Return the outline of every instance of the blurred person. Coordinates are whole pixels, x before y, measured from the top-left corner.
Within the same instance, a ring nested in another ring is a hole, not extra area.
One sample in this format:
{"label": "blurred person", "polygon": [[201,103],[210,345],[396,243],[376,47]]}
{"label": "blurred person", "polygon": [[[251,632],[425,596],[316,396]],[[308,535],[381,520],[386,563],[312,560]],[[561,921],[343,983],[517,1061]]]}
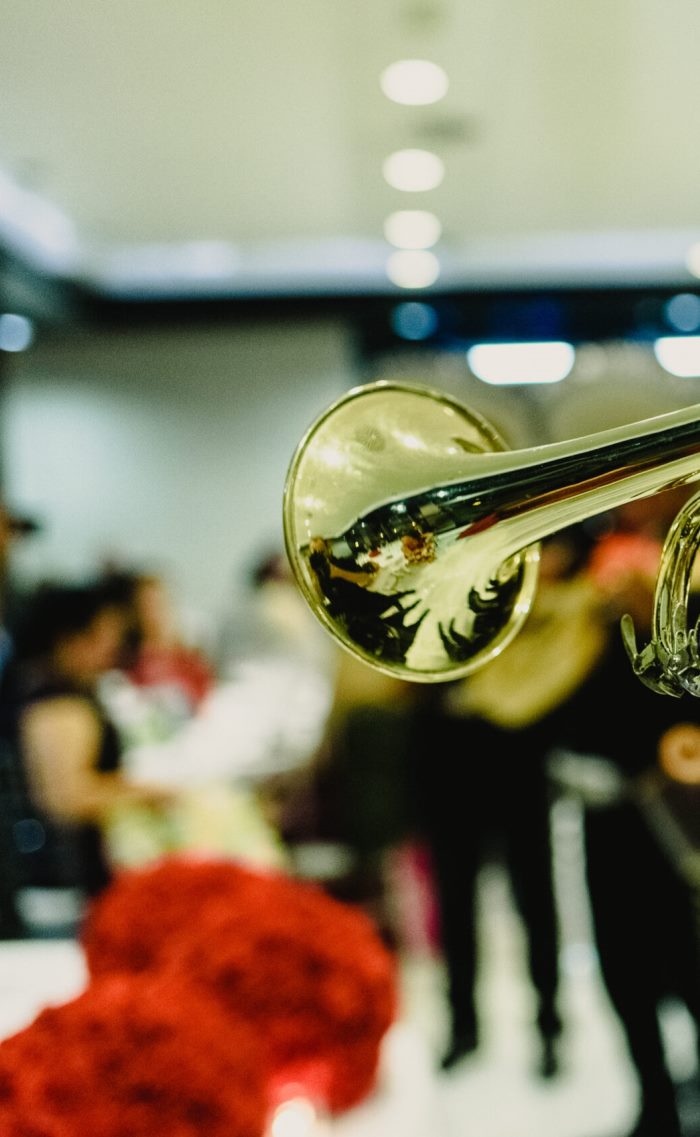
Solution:
{"label": "blurred person", "polygon": [[222,627],[217,655],[217,668],[223,680],[235,692],[244,693],[243,730],[252,725],[253,718],[264,726],[269,742],[258,766],[258,787],[260,800],[270,823],[282,828],[287,836],[309,830],[314,809],[314,783],[317,757],[323,746],[334,689],[337,655],[332,641],[319,625],[296,586],[286,555],[275,550],[258,555],[249,569],[240,596]]}
{"label": "blurred person", "polygon": [[[315,874],[335,895],[364,904],[391,937],[384,876],[384,855],[406,831],[405,812],[408,719],[405,713],[415,686],[380,674],[338,647],[312,614],[296,586],[286,557],[275,552],[260,557],[250,570],[248,591],[223,633],[220,668],[234,683],[245,683],[258,674],[264,702],[259,714],[283,727],[293,706],[306,742],[296,761],[277,773],[270,763],[270,776],[261,783],[261,795],[269,818],[279,825],[299,871]],[[326,561],[327,543],[317,538],[312,543],[314,553]],[[333,578],[345,581],[351,570],[341,564],[332,566]],[[281,759],[290,745],[281,734]]]}
{"label": "blurred person", "polygon": [[121,754],[116,729],[106,716],[95,694],[99,676],[117,661],[129,621],[123,594],[105,583],[80,586],[46,585],[37,590],[17,631],[15,656],[4,686],[0,718],[0,735],[14,754],[24,791],[24,815],[16,819],[15,830],[20,836],[25,883],[37,886],[72,886],[94,895],[108,882],[110,873],[101,842],[101,828],[111,809],[123,802],[163,802],[171,795],[159,786],[133,785],[120,770]]}
{"label": "blurred person", "polygon": [[[14,816],[12,805],[17,795],[16,779],[10,754],[0,738],[0,939],[17,938],[26,934],[17,904],[17,892],[19,885],[19,871],[12,827]],[[14,512],[0,499],[0,705],[2,705],[4,676],[13,656],[14,649],[11,627],[17,615],[18,597],[10,582],[10,552],[16,540],[37,530],[37,523]]]}
{"label": "blurred person", "polygon": [[[107,844],[116,865],[140,864],[174,848],[239,857],[268,865],[285,863],[285,849],[278,833],[280,818],[291,797],[305,792],[308,769],[322,736],[332,690],[332,671],[324,651],[328,643],[297,592],[283,558],[273,555],[256,562],[243,603],[223,624],[216,670],[207,662],[207,689],[178,713],[178,691],[173,702],[167,678],[177,685],[179,671],[169,668],[172,636],[159,633],[173,627],[172,613],[161,588],[152,591],[150,577],[135,638],[138,645],[140,628],[156,626],[154,665],[143,678],[155,679],[154,686],[137,686],[138,662],[126,664],[124,673],[109,674],[100,685],[100,694],[122,737],[124,767],[134,779],[170,785],[179,792],[172,806],[156,811],[131,806],[112,813]],[[140,593],[143,577],[133,578]]]}
{"label": "blurred person", "polygon": [[11,550],[18,539],[36,532],[39,527],[36,521],[14,512],[0,499],[0,676],[4,665],[8,662],[11,655],[11,627],[16,621],[21,605],[21,599],[12,583],[10,573],[10,558]]}
{"label": "blurred person", "polygon": [[477,884],[482,865],[490,859],[503,859],[526,937],[528,973],[536,999],[535,1023],[540,1045],[537,1073],[546,1079],[558,1073],[557,1041],[563,1028],[559,1008],[558,923],[554,893],[550,821],[550,791],[545,762],[555,737],[556,711],[591,671],[605,642],[597,614],[597,598],[578,571],[584,554],[572,533],[546,542],[542,550],[540,584],[529,620],[513,642],[472,676],[441,691],[430,691],[417,735],[416,795],[434,865],[440,910],[451,1032],[441,1065],[449,1070],[479,1047],[480,1032],[477,996],[478,959]]}
{"label": "blurred person", "polygon": [[169,709],[175,718],[187,719],[195,712],[215,683],[214,669],[202,651],[183,642],[177,623],[175,608],[165,580],[157,574],[134,574],[132,596],[134,646],[131,659],[127,662],[126,675],[137,687],[145,689]]}
{"label": "blurred person", "polygon": [[97,693],[109,717],[118,728],[125,748],[172,739],[197,715],[216,684],[215,670],[204,651],[185,642],[180,632],[178,617],[170,590],[162,576],[148,572],[134,572],[113,569],[106,572],[104,578],[113,590],[119,589],[129,619],[129,624],[122,651],[114,667],[99,678]]}
{"label": "blurred person", "polygon": [[579,764],[579,791],[583,802],[586,875],[595,940],[603,982],[623,1028],[640,1089],[639,1114],[629,1137],[678,1137],[682,1132],[675,1089],[666,1061],[658,1010],[669,996],[683,1002],[700,1030],[700,979],[691,888],[659,840],[645,812],[639,790],[645,777],[661,763],[677,760],[679,741],[678,724],[689,714],[677,700],[657,694],[639,682],[628,661],[617,624],[624,611],[630,611],[641,634],[649,633],[654,583],[661,547],[659,528],[668,524],[668,506],[676,513],[677,495],[670,501],[646,500],[620,512],[618,528],[601,541],[591,557],[590,571],[608,614],[607,646],[593,672],[568,703],[558,725],[559,739],[568,750],[569,778],[576,783],[576,760]]}
{"label": "blurred person", "polygon": [[248,572],[242,597],[223,625],[217,655],[219,672],[230,678],[242,666],[254,659],[292,659],[303,665],[322,670],[332,667],[335,656],[330,639],[323,631],[296,586],[288,560],[282,553],[275,551],[265,553],[256,558]]}
{"label": "blurred person", "polygon": [[388,942],[396,943],[401,937],[398,916],[399,898],[392,893],[391,855],[415,835],[415,812],[409,786],[411,742],[416,700],[419,693],[416,685],[379,672],[343,649],[336,649],[337,657],[332,705],[329,712],[324,741],[313,772],[317,814],[316,833],[324,841],[337,843],[348,853],[345,869],[331,885],[335,894],[342,899],[362,904],[370,913]]}

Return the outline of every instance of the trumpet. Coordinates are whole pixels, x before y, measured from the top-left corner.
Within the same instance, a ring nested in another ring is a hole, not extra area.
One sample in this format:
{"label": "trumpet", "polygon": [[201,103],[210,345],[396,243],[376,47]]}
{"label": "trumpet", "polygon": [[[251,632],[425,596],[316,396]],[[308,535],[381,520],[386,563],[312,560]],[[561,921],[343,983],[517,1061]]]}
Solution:
{"label": "trumpet", "polygon": [[[444,393],[425,387],[380,381],[350,391],[326,410],[307,432],[293,456],[284,490],[284,529],[287,552],[298,586],[317,616],[340,644],[379,670],[403,679],[429,683],[463,678],[504,649],[525,621],[536,589],[540,541],[551,534],[630,501],[700,480],[700,405],[572,440],[508,452],[500,434],[484,419]],[[697,628],[688,628],[689,579],[700,540],[700,493],[682,507],[664,544],[654,600],[650,643],[638,650],[632,618],[622,617],[622,635],[635,672],[651,688],[670,695],[700,694],[700,664]]]}

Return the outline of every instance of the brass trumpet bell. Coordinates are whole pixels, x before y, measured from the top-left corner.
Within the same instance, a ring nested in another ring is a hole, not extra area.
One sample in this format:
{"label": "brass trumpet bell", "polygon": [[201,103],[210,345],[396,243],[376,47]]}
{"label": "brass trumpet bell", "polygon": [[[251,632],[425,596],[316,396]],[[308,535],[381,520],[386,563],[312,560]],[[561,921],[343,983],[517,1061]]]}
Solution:
{"label": "brass trumpet bell", "polygon": [[[539,539],[630,500],[700,478],[700,408],[693,408],[567,442],[508,452],[502,439],[487,422],[445,394],[423,387],[377,382],[352,391],[332,405],[308,431],[292,460],[285,489],[284,522],[287,552],[299,586],[318,617],[341,644],[375,667],[401,678],[429,682],[461,678],[503,649],[526,618],[536,586]],[[686,568],[671,589],[683,594]],[[625,634],[630,652],[638,658],[630,627]],[[636,669],[650,671],[649,653]]]}
{"label": "brass trumpet bell", "polygon": [[[465,510],[458,491],[466,470],[478,470],[486,455],[506,449],[501,437],[484,420],[444,395],[426,389],[382,383],[352,391],[328,410],[302,440],[291,466],[285,493],[285,535],[288,554],[301,590],[322,622],[342,644],[381,670],[402,677],[431,682],[464,675],[500,650],[516,632],[528,612],[536,584],[538,548],[508,554],[498,538],[493,542],[486,505],[478,500]],[[464,551],[470,549],[470,571],[465,581]]]}

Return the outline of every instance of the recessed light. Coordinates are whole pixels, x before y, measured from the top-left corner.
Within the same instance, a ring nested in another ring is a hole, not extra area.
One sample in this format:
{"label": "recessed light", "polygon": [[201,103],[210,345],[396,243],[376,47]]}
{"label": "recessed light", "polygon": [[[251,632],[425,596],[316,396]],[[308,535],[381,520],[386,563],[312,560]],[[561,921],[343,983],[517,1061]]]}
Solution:
{"label": "recessed light", "polygon": [[700,377],[700,336],[672,336],[658,338],[654,344],[654,352],[658,362],[666,371],[675,376],[683,378],[691,378]]}
{"label": "recessed light", "polygon": [[410,249],[422,249],[429,248],[440,239],[442,228],[440,221],[432,212],[425,210],[399,210],[389,215],[386,219],[384,225],[384,233],[387,241],[399,248]]}
{"label": "recessed light", "polygon": [[12,313],[2,313],[0,317],[0,350],[7,352],[20,352],[25,350],[31,345],[34,335],[34,329],[32,321],[23,315]]}
{"label": "recessed light", "polygon": [[387,274],[392,282],[402,288],[426,288],[435,282],[439,275],[439,262],[437,258],[432,252],[425,250],[401,250],[392,254],[387,261]]}
{"label": "recessed light", "polygon": [[447,74],[442,67],[428,60],[406,59],[393,63],[381,73],[380,82],[384,94],[391,100],[404,105],[426,105],[435,103],[445,96],[449,83]]}
{"label": "recessed light", "polygon": [[444,175],[444,165],[441,159],[433,152],[420,149],[404,149],[393,153],[387,157],[383,165],[383,175],[388,184],[399,190],[410,192],[420,192],[435,188],[442,182]]}
{"label": "recessed light", "polygon": [[494,343],[475,344],[467,353],[469,366],[473,373],[484,382],[494,385],[553,383],[561,381],[571,372],[575,359],[575,350],[571,344],[563,341],[546,341],[544,342]]}

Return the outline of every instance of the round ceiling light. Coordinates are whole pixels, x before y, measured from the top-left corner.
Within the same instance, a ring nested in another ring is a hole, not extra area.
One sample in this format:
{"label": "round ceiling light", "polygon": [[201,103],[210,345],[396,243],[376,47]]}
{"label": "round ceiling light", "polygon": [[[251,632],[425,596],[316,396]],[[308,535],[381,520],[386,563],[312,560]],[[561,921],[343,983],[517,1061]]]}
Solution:
{"label": "round ceiling light", "polygon": [[439,262],[437,258],[432,252],[424,250],[401,250],[391,254],[387,262],[387,275],[392,282],[401,288],[426,288],[435,282],[439,275]]}
{"label": "round ceiling light", "polygon": [[390,154],[383,163],[383,175],[388,184],[401,191],[412,192],[428,191],[440,185],[444,176],[444,165],[441,159],[433,152],[420,149],[404,149]]}
{"label": "round ceiling light", "polygon": [[429,248],[437,242],[441,236],[442,228],[440,221],[432,212],[425,210],[400,210],[392,213],[384,221],[384,234],[387,241],[398,248],[409,249],[424,249]]}
{"label": "round ceiling light", "polygon": [[394,102],[406,105],[427,105],[435,103],[444,97],[448,89],[449,82],[446,72],[439,65],[427,60],[406,59],[397,61],[390,65],[380,74],[380,85],[385,95]]}

